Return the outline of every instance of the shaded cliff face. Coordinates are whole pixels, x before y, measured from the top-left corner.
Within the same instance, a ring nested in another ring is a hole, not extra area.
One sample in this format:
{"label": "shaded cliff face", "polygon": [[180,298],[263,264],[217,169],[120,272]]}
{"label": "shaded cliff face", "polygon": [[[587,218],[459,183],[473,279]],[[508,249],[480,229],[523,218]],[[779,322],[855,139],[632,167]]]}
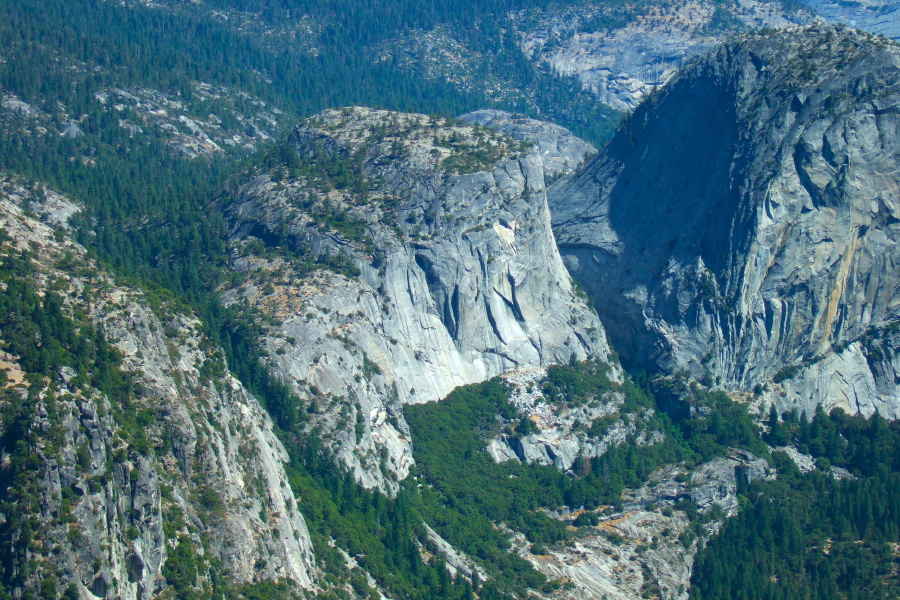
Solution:
{"label": "shaded cliff face", "polygon": [[77,320],[82,334],[93,326],[120,355],[118,370],[129,375],[131,393],[105,394],[89,383],[97,373],[78,373],[67,364],[47,377],[24,377],[19,357],[5,353],[2,359],[9,381],[2,388],[0,427],[4,433],[2,459],[3,500],[15,502],[15,513],[2,515],[4,579],[24,592],[53,577],[62,592],[72,584],[83,598],[149,599],[163,593],[187,597],[213,585],[282,580],[310,590],[317,576],[308,531],[291,492],[284,467],[289,457],[272,429],[272,421],[253,396],[224,367],[224,353],[207,338],[195,317],[136,289],[119,285],[87,257],[84,248],[66,239],[67,217],[81,210],[64,197],[42,189],[34,189],[4,178],[1,182],[0,226],[6,235],[0,249],[4,262],[4,286],[10,285],[12,257],[23,256],[29,266],[20,268],[38,294],[56,294],[63,299],[62,314]]}
{"label": "shaded cliff face", "polygon": [[898,416],[892,321],[898,318],[897,278],[898,191],[900,50],[891,42],[847,29],[813,28],[751,37],[721,47],[685,70],[657,96],[644,103],[610,145],[578,175],[555,184],[550,196],[555,232],[567,264],[591,293],[616,347],[632,363],[651,368],[683,368],[729,388],[748,390],[769,381],[767,396],[783,409],[794,405],[810,411],[818,404],[871,414],[877,407],[885,415]]}
{"label": "shaded cliff face", "polygon": [[[481,127],[424,116],[356,108],[324,112],[292,135],[284,162],[239,188],[232,202],[234,265],[247,280],[224,293],[229,302],[244,299],[278,320],[266,330],[272,365],[300,396],[309,400],[313,420],[364,485],[394,487],[413,464],[401,405],[439,400],[457,386],[481,381],[513,369],[579,360],[593,354],[605,358],[608,350],[600,321],[577,293],[556,249],[550,225],[540,150],[527,143]],[[265,257],[257,241],[281,235],[270,243],[304,248],[298,253]],[[350,166],[346,175],[321,171],[331,161]],[[314,270],[304,275],[302,264],[315,256]]]}

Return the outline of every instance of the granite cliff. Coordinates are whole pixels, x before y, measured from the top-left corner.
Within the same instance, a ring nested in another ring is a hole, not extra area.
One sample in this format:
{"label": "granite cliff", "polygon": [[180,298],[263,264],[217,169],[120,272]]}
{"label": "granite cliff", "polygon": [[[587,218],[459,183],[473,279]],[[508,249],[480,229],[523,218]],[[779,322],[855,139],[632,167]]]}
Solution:
{"label": "granite cliff", "polygon": [[592,295],[615,346],[631,364],[663,370],[686,369],[699,379],[735,391],[753,392],[782,410],[795,407],[810,413],[817,406],[898,417],[896,326],[898,303],[896,277],[898,216],[897,139],[900,51],[892,41],[845,28],[813,27],[798,31],[753,35],[724,45],[694,63],[638,109],[612,142],[579,174],[557,183],[549,194],[555,233],[568,266]]}
{"label": "granite cliff", "polygon": [[[420,115],[354,108],[323,112],[295,132],[273,167],[242,184],[227,200],[232,229],[233,265],[244,282],[222,293],[230,304],[244,300],[276,319],[266,331],[271,366],[300,396],[315,405],[313,423],[330,439],[340,459],[353,468],[362,484],[392,489],[406,476],[412,461],[402,405],[440,400],[458,385],[479,382],[514,369],[607,356],[608,349],[601,323],[574,286],[556,249],[547,208],[544,176],[578,163],[590,147],[561,128],[545,127],[544,140],[567,133],[545,163],[540,146],[483,127]],[[352,165],[347,173],[309,170],[310,160],[319,165],[333,160]],[[273,247],[303,248],[291,255],[262,252],[263,239]],[[310,259],[332,267],[304,275],[303,266]],[[474,123],[485,116],[468,116]]]}
{"label": "granite cliff", "polygon": [[318,577],[305,520],[298,511],[284,468],[288,456],[274,432],[271,418],[242,384],[225,370],[223,353],[203,332],[197,318],[169,302],[117,283],[68,238],[68,217],[82,210],[63,195],[13,179],[3,178],[0,221],[5,240],[0,249],[5,261],[21,255],[28,278],[38,294],[65,296],[63,312],[98,330],[120,357],[119,371],[126,373],[134,393],[109,396],[86,382],[93,374],[78,373],[67,364],[47,377],[25,376],[17,356],[4,353],[3,420],[7,450],[2,453],[3,509],[0,519],[4,532],[2,552],[11,569],[5,573],[19,594],[33,594],[53,581],[85,598],[150,599],[177,589],[178,595],[200,593],[227,582],[238,586],[269,580],[287,580],[296,590],[313,588]]}

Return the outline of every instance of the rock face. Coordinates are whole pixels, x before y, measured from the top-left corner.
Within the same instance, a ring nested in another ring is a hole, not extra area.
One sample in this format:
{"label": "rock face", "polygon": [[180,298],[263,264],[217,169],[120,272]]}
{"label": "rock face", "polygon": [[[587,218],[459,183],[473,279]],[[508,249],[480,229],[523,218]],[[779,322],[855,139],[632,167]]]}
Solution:
{"label": "rock face", "polygon": [[687,368],[693,375],[733,390],[769,389],[762,395],[783,409],[794,406],[811,413],[817,404],[869,415],[877,409],[885,416],[899,416],[895,323],[900,305],[895,265],[900,261],[897,240],[900,224],[897,127],[900,122],[900,49],[885,39],[842,28],[816,27],[797,32],[755,36],[724,45],[679,74],[661,93],[638,108],[628,126],[581,173],[555,185],[550,195],[555,231],[567,264],[591,293],[617,350],[632,364],[661,369]]}
{"label": "rock face", "polygon": [[461,115],[460,119],[468,123],[485,127],[499,131],[516,139],[533,142],[540,152],[545,179],[550,179],[569,174],[582,165],[589,156],[597,152],[595,147],[574,135],[568,130],[555,124],[536,120],[498,110],[481,110]]}
{"label": "rock face", "polygon": [[538,27],[526,28],[520,33],[520,47],[526,55],[547,65],[560,75],[575,77],[602,102],[620,111],[632,111],[646,95],[669,81],[684,64],[714,47],[740,28],[792,27],[812,19],[812,14],[802,11],[786,11],[781,4],[745,0],[728,5],[702,1],[650,4],[625,11],[619,6],[591,6],[566,10],[543,16]]}
{"label": "rock face", "polygon": [[[101,104],[119,111],[127,110],[132,120],[120,120],[120,126],[128,132],[129,137],[140,139],[146,128],[163,136],[171,148],[186,157],[193,158],[200,156],[214,157],[223,153],[252,151],[273,138],[287,134],[293,118],[277,108],[237,90],[195,81],[189,97],[164,93],[158,90],[138,87],[104,89],[95,93],[94,98]],[[208,112],[209,103],[215,103],[217,114]]]}
{"label": "rock face", "polygon": [[[592,526],[570,527],[574,539],[568,544],[544,550],[545,554],[536,556],[522,534],[514,537],[514,546],[517,552],[547,577],[573,583],[562,596],[576,600],[608,597],[620,600],[636,600],[652,594],[664,599],[687,600],[693,562],[701,544],[696,535],[708,536],[719,530],[722,519],[713,519],[698,530],[693,528],[683,512],[670,509],[679,500],[691,500],[704,513],[716,508],[725,516],[734,516],[739,508],[736,477],[742,477],[747,482],[774,479],[775,474],[766,461],[746,452],[737,451],[699,466],[690,473],[677,464],[654,473],[647,484],[637,490],[626,490],[621,511],[612,512],[610,507],[598,511],[599,524]],[[587,510],[577,510],[566,514],[548,513],[570,525]]]}
{"label": "rock face", "polygon": [[[271,419],[244,387],[224,370],[224,354],[203,335],[198,320],[162,305],[153,310],[143,292],[120,286],[89,261],[83,248],[54,233],[54,229],[33,217],[39,213],[45,222],[58,228],[79,208],[51,191],[28,192],[24,187],[4,179],[0,224],[13,240],[2,245],[4,253],[32,249],[35,282],[44,290],[50,283],[66,297],[67,310],[82,311],[122,354],[122,369],[131,373],[136,391],[133,400],[109,397],[80,383],[71,367],[62,367],[55,382],[39,391],[33,383],[10,392],[36,398],[31,428],[36,432],[58,432],[52,442],[39,436],[34,448],[40,489],[33,535],[41,540],[30,556],[59,579],[62,590],[74,583],[82,598],[149,599],[169,590],[166,561],[185,544],[196,568],[184,584],[199,594],[211,575],[202,568],[203,561],[216,560],[220,574],[235,584],[281,579],[310,590],[317,575],[308,531],[287,483],[285,450],[273,432]],[[3,481],[8,481],[9,456],[3,456]],[[31,196],[28,214],[19,205]],[[13,538],[2,542],[14,544],[22,532],[13,532]]]}
{"label": "rock face", "polygon": [[[544,182],[545,165],[538,147],[493,131],[422,116],[357,108],[324,112],[291,136],[286,164],[254,178],[234,193],[229,214],[234,226],[234,266],[246,275],[246,282],[223,293],[230,303],[245,299],[279,320],[266,335],[274,369],[311,403],[314,423],[329,437],[334,450],[364,485],[390,488],[407,473],[412,461],[401,405],[441,399],[456,386],[478,382],[513,369],[608,355],[604,332],[596,316],[579,297],[557,251],[550,226]],[[330,261],[331,268],[301,275],[298,255],[266,259],[252,240],[271,239],[277,233],[285,246],[304,247],[304,260]],[[348,186],[333,177],[300,165],[311,159],[322,165],[330,155],[357,167]]]}
{"label": "rock face", "polygon": [[[586,459],[603,455],[609,448],[627,443],[642,446],[657,443],[664,439],[663,432],[646,427],[646,422],[652,414],[635,414],[624,420],[619,410],[625,400],[621,391],[612,391],[581,405],[548,401],[542,390],[547,374],[545,369],[536,368],[509,372],[502,377],[511,389],[510,402],[515,406],[520,417],[529,419],[535,424],[536,432],[525,435],[502,433],[488,443],[487,451],[496,462],[515,460],[522,462],[552,465],[563,471],[569,470],[578,457]],[[588,426],[599,421],[597,428]]]}
{"label": "rock face", "polygon": [[827,0],[807,0],[807,4],[819,15],[829,23],[836,24],[842,23],[849,26],[895,39],[900,38],[900,5],[896,2],[884,2],[877,0],[868,0],[861,2],[835,2]]}
{"label": "rock face", "polygon": [[[613,600],[638,600],[649,596],[672,600],[687,600],[692,564],[698,547],[694,541],[684,544],[679,539],[691,526],[683,512],[675,512],[667,516],[657,511],[635,509],[603,517],[598,526],[581,528],[572,543],[561,548],[547,549],[546,554],[535,556],[528,549],[529,545],[522,535],[517,538],[519,554],[549,578],[571,583],[559,597],[574,600],[590,600],[598,598]],[[567,521],[575,517],[566,514]]]}
{"label": "rock face", "polygon": [[[560,597],[582,600],[605,597],[632,600],[654,593],[660,598],[686,600],[694,557],[701,547],[695,536],[708,536],[717,531],[724,517],[736,515],[739,509],[738,492],[741,484],[774,479],[776,474],[766,460],[745,451],[737,450],[688,470],[682,463],[657,470],[641,488],[624,490],[621,506],[587,510],[582,507],[564,507],[546,513],[568,525],[573,538],[567,543],[537,550],[520,534],[514,535],[514,549],[538,570],[550,578],[572,583]],[[488,441],[487,452],[498,462],[513,460],[554,466],[575,476],[579,468],[575,459],[604,455],[611,447],[632,444],[644,447],[664,441],[666,434],[651,424],[654,409],[627,407],[620,390],[613,389],[594,397],[573,402],[548,399],[544,394],[549,377],[546,369],[530,369],[510,373],[502,377],[510,387],[510,402],[518,409],[519,417],[531,419],[538,431],[525,435],[505,425],[504,433]],[[721,511],[700,529],[693,528],[683,512],[672,508],[683,500],[694,504],[700,512]],[[587,527],[579,516],[597,512]]]}

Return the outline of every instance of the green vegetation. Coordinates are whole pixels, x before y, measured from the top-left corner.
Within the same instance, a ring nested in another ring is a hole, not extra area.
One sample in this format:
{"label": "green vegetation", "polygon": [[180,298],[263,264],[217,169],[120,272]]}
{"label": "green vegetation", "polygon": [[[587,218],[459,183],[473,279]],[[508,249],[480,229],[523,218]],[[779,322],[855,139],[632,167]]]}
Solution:
{"label": "green vegetation", "polygon": [[726,394],[720,391],[703,391],[694,383],[693,390],[697,397],[696,405],[707,413],[704,417],[684,420],[680,424],[681,433],[690,443],[691,448],[701,461],[707,461],[726,452],[728,448],[736,448],[750,451],[758,456],[764,457],[768,455],[768,449],[760,437],[758,428],[744,406],[735,402]]}
{"label": "green vegetation", "polygon": [[[301,185],[290,194],[292,208],[299,209],[314,219],[320,226],[337,233],[371,253],[374,247],[366,221],[352,216],[346,207],[335,207],[329,198],[323,196],[332,190],[346,190],[354,206],[364,206],[378,185],[364,172],[361,153],[349,156],[336,152],[327,152],[320,143],[301,153],[290,141],[284,141],[271,148],[260,160],[260,166],[271,173],[275,182],[287,177],[300,181]],[[337,257],[315,259],[301,241],[287,233],[287,226],[283,224],[280,232],[268,232],[263,237],[269,245],[285,247],[292,251],[292,261],[305,258],[319,268],[331,266],[326,261],[336,261]]]}
{"label": "green vegetation", "polygon": [[520,156],[532,145],[528,142],[509,140],[510,146],[500,143],[496,140],[497,134],[491,135],[480,129],[475,129],[475,147],[468,147],[458,143],[454,143],[452,137],[449,142],[438,144],[452,149],[453,153],[442,160],[442,166],[447,170],[457,174],[467,174],[485,170],[489,168],[505,156]]}
{"label": "green vegetation", "polygon": [[803,370],[803,366],[799,365],[792,365],[781,369],[774,375],[773,380],[774,383],[779,384],[795,377]]}
{"label": "green vegetation", "polygon": [[16,356],[23,371],[37,377],[56,376],[63,365],[72,368],[76,374],[72,382],[75,387],[90,385],[115,397],[126,397],[130,392],[130,380],[118,369],[120,360],[118,352],[107,343],[102,333],[91,325],[85,315],[80,315],[80,323],[63,314],[63,295],[53,286],[42,298],[29,278],[32,274],[31,259],[28,252],[19,253],[7,247],[4,255],[0,256],[0,281],[6,288],[0,296],[0,328],[3,340],[3,350]]}
{"label": "green vegetation", "polygon": [[[4,244],[0,265],[0,280],[5,289],[0,295],[0,329],[3,341],[3,350],[19,357],[19,365],[25,373],[25,384],[0,390],[0,447],[9,459],[0,470],[0,512],[5,516],[0,525],[0,598],[11,598],[11,589],[23,585],[36,567],[27,560],[27,552],[35,552],[42,537],[40,521],[43,462],[36,449],[40,443],[44,456],[57,457],[64,441],[56,395],[58,391],[56,381],[61,366],[71,367],[75,374],[69,384],[85,391],[94,388],[106,393],[120,411],[128,405],[131,389],[130,377],[120,371],[120,356],[82,314],[74,319],[65,315],[60,291],[55,284],[42,297],[30,278],[33,274],[30,253],[19,253]],[[74,492],[64,489],[61,501],[62,522],[75,523],[69,509]],[[39,418],[39,406],[43,409],[48,427],[45,431],[33,425]],[[55,585],[55,574],[44,572],[48,593]],[[77,539],[82,534],[74,523],[69,529],[70,539]],[[82,450],[77,461],[85,461]],[[13,574],[13,564],[20,567]]]}
{"label": "green vegetation", "polygon": [[608,364],[597,361],[586,361],[578,363],[573,361],[569,366],[553,365],[547,368],[547,376],[542,388],[542,392],[549,403],[553,403],[562,401],[577,405],[583,404],[592,399],[601,397],[613,388],[612,384],[607,375],[609,368]]}
{"label": "green vegetation", "polygon": [[292,141],[283,141],[273,146],[264,156],[261,162],[264,167],[271,170],[284,168],[284,176],[279,173],[278,177],[288,176],[294,179],[306,178],[318,189],[326,192],[335,189],[341,190],[346,189],[357,195],[365,196],[373,186],[363,170],[363,157],[359,152],[351,157],[338,152],[328,152],[321,143],[316,144],[300,153]]}
{"label": "green vegetation", "polygon": [[[895,598],[900,592],[900,579],[897,575],[899,560],[892,544],[900,543],[900,424],[883,420],[877,414],[868,420],[859,416],[850,417],[837,409],[829,416],[819,411],[810,422],[794,414],[769,423],[773,443],[790,442],[816,457],[817,470],[803,476],[785,453],[773,454],[780,473],[776,482],[754,483],[743,493],[748,506],[737,517],[726,522],[721,531],[697,557],[690,597],[700,599],[732,600],[821,598],[829,599]],[[854,478],[835,482],[830,475],[832,464],[852,471]]]}
{"label": "green vegetation", "polygon": [[717,33],[732,33],[744,31],[749,28],[744,23],[721,4],[717,4],[714,9],[713,15],[710,21],[705,25],[705,31],[712,34]]}
{"label": "green vegetation", "polygon": [[198,573],[196,552],[190,539],[184,538],[179,540],[175,548],[171,550],[163,566],[162,573],[168,583],[172,588],[177,598],[187,600],[194,597],[197,592],[194,588]]}
{"label": "green vegetation", "polygon": [[680,434],[695,454],[695,460],[704,462],[726,453],[729,448],[743,449],[762,457],[768,456],[768,449],[760,436],[758,427],[744,405],[734,401],[725,392],[718,390],[709,390],[690,380],[685,372],[679,372],[670,377],[661,378],[645,385],[651,387],[657,401],[665,406],[667,412],[674,415]]}
{"label": "green vegetation", "polygon": [[482,561],[500,586],[524,595],[527,589],[539,587],[546,580],[527,563],[509,552],[510,544],[505,535],[491,526],[500,521],[518,530],[526,531],[532,542],[555,542],[565,538],[564,525],[537,511],[541,506],[555,507],[564,503],[558,482],[563,476],[553,468],[508,463],[496,464],[484,450],[486,440],[499,433],[503,423],[516,418],[516,410],[508,403],[508,392],[498,379],[483,384],[459,388],[439,404],[409,406],[405,412],[415,443],[415,456],[418,466],[416,473],[428,486],[423,488],[419,499],[426,522],[457,547]]}
{"label": "green vegetation", "polygon": [[[324,569],[326,581],[331,584],[347,581],[362,595],[377,598],[377,593],[368,589],[358,572],[350,572],[345,565],[343,556],[327,542],[332,539],[352,556],[378,582],[379,586],[393,597],[430,600],[445,599],[471,600],[473,589],[467,581],[450,577],[439,556],[435,556],[423,564],[424,551],[435,555],[436,549],[427,539],[420,510],[416,505],[415,494],[403,489],[394,500],[362,487],[338,466],[314,433],[310,435],[284,435],[292,461],[288,476],[301,512],[309,523],[318,564]],[[324,598],[334,598],[334,594],[326,594]]]}
{"label": "green vegetation", "polygon": [[241,33],[223,20],[215,18],[205,6],[180,5],[164,9],[148,8],[138,1],[110,4],[101,0],[50,1],[18,0],[2,5],[0,36],[10,54],[0,73],[3,88],[21,95],[23,99],[51,109],[56,100],[62,101],[75,115],[85,114],[95,103],[93,94],[106,86],[145,86],[191,98],[191,82],[200,81],[232,87],[299,115],[308,115],[327,107],[354,104],[406,107],[427,112],[437,102],[450,113],[463,112],[472,102],[448,87],[415,79],[366,57],[358,38],[329,39],[327,32],[321,37],[322,51],[311,54],[298,45]]}
{"label": "green vegetation", "polygon": [[[675,424],[656,410],[654,398],[630,380],[621,385],[613,384],[606,375],[608,367],[596,360],[549,368],[544,390],[555,394],[555,400],[581,404],[615,390],[626,397],[615,420],[623,418],[635,423],[640,431],[658,431],[664,434],[663,442],[638,447],[633,434],[624,445],[611,448],[603,456],[587,459],[579,457],[568,475],[552,467],[508,461],[497,465],[485,450],[487,442],[502,431],[515,435],[509,423],[521,423],[514,407],[508,402],[509,391],[500,379],[457,389],[441,402],[406,407],[405,414],[413,436],[418,482],[423,484],[419,495],[420,509],[426,521],[455,546],[480,559],[500,588],[520,594],[543,583],[541,576],[509,552],[507,536],[492,526],[499,522],[524,533],[530,542],[538,547],[564,542],[568,536],[560,521],[549,518],[541,509],[555,510],[561,506],[595,508],[604,505],[620,506],[623,488],[641,486],[651,473],[665,465],[685,461],[691,464],[725,454],[733,446],[766,455],[765,446],[745,408],[720,392],[709,393],[695,387],[700,402],[709,409],[709,415]],[[608,426],[612,419],[598,419]]]}

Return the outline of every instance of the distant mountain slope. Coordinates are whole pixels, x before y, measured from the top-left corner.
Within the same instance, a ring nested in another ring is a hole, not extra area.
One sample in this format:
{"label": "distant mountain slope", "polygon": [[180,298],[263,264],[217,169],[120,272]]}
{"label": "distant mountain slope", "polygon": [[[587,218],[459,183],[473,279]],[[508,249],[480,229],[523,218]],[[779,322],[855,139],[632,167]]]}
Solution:
{"label": "distant mountain slope", "polygon": [[855,1],[839,0],[806,0],[809,7],[829,23],[834,24],[842,23],[848,26],[894,39],[900,38],[900,4],[894,1],[874,0]]}
{"label": "distant mountain slope", "polygon": [[893,42],[844,28],[814,27],[800,31],[751,36],[723,46],[681,72],[671,84],[639,108],[613,141],[579,174],[554,186],[550,197],[555,233],[568,265],[589,290],[617,349],[634,365],[690,370],[696,377],[734,390],[759,391],[768,384],[768,395],[781,409],[796,406],[809,412],[818,404],[871,414],[875,410],[892,417],[900,416],[896,324],[900,314],[898,201],[900,144],[895,133],[900,119],[900,50]]}
{"label": "distant mountain slope", "polygon": [[548,67],[560,76],[576,78],[583,87],[604,103],[620,111],[632,111],[646,95],[668,82],[682,66],[739,32],[766,27],[790,28],[814,19],[813,12],[800,3],[746,1],[720,2],[709,0],[682,2],[644,0],[625,4],[592,2],[545,11],[523,11],[517,20],[520,48],[531,60]]}

